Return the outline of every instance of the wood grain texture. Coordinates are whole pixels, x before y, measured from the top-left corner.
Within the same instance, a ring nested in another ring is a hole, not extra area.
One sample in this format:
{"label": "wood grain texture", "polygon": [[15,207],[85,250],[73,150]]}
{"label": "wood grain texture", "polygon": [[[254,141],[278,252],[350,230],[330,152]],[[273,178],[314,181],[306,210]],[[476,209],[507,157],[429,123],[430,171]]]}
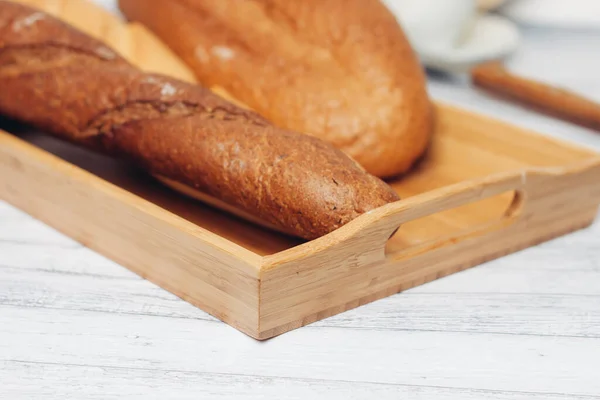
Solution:
{"label": "wood grain texture", "polygon": [[[600,358],[592,352],[599,346],[598,317],[599,281],[597,237],[599,225],[578,233],[419,288],[325,320],[263,344],[245,338],[198,309],[145,281],[115,271],[124,269],[102,257],[94,257],[87,270],[71,273],[67,263],[60,270],[38,271],[31,264],[46,265],[25,249],[32,246],[42,253],[53,254],[34,243],[0,243],[0,336],[1,394],[15,399],[37,397],[60,398],[76,392],[91,398],[116,398],[125,394],[134,398],[162,398],[168,389],[177,397],[242,398],[277,393],[283,398],[366,398],[371,392],[389,399],[404,395],[409,398],[564,399],[593,399],[600,391],[593,376]],[[0,231],[33,219],[5,204],[0,207]],[[64,254],[53,256],[65,259],[75,251],[94,253],[82,247],[66,248],[59,243],[63,235],[47,231],[48,247]],[[572,259],[575,264],[557,263],[557,255],[575,247],[580,256]],[[556,282],[568,271],[570,286]],[[45,226],[32,227],[32,237],[45,230]],[[352,366],[362,363],[373,366],[365,369]],[[329,368],[336,364],[339,370],[332,375]],[[391,372],[381,372],[385,365]]]}
{"label": "wood grain texture", "polygon": [[[53,398],[63,398],[84,397],[88,399],[156,399],[171,398],[177,393],[176,399],[242,398],[247,399],[263,399],[268,396],[292,400],[317,399],[366,399],[374,397],[378,399],[390,399],[407,398],[417,400],[451,400],[455,399],[468,400],[490,399],[495,400],[587,400],[596,398],[590,396],[553,393],[539,393],[412,385],[341,381],[253,375],[229,374],[175,370],[138,369],[88,365],[11,361],[0,364],[0,377],[5,383],[7,395],[15,399],[36,397]],[[101,393],[98,387],[105,388]],[[65,380],[71,384],[65,385]]]}
{"label": "wood grain texture", "polygon": [[[179,330],[163,329],[175,319],[143,315],[92,313],[85,311],[55,310],[13,307],[3,307],[0,316],[0,336],[10,339],[0,343],[0,352],[6,360],[49,363],[179,371],[208,371],[224,374],[294,377],[304,379],[318,376],[330,381],[359,380],[373,383],[403,385],[408,384],[461,388],[473,383],[480,389],[499,390],[511,386],[514,391],[541,391],[549,393],[575,393],[593,395],[600,390],[595,368],[600,356],[600,338],[584,338],[442,332],[423,332],[351,329],[332,327],[310,327],[299,335],[291,332],[289,339],[268,341],[268,351],[264,351],[251,339],[240,340],[239,333],[223,324],[210,321],[179,319],[176,323]],[[21,340],[29,342],[30,351],[25,353],[14,348],[17,331]],[[284,362],[290,355],[290,349],[294,349],[293,362]],[[197,340],[197,330],[202,330],[204,340]],[[324,352],[310,343],[318,343],[328,350]],[[509,353],[499,358],[498,348]],[[530,379],[518,379],[520,374],[526,374]],[[455,347],[446,346],[447,341],[455,342]],[[332,360],[342,368],[332,368]],[[119,352],[122,348],[128,348],[126,355]],[[227,343],[237,343],[229,348],[223,347]],[[495,358],[495,364],[487,363],[490,358]],[[517,361],[520,368],[512,368]],[[272,365],[278,366],[276,375]]]}
{"label": "wood grain texture", "polygon": [[[450,107],[437,104],[435,134],[427,155],[410,174],[389,184],[405,199],[365,213],[331,234],[301,245],[273,232],[266,236],[264,230],[224,216],[192,211],[184,199],[177,199],[127,171],[120,163],[49,138],[23,134],[20,139],[0,131],[0,169],[4,175],[0,188],[3,198],[103,254],[258,339],[266,339],[313,322],[589,225],[594,220],[600,199],[600,156],[593,152]],[[94,36],[114,38],[113,31],[131,29],[109,14],[99,13],[104,22],[92,24],[81,23],[99,12],[84,1],[53,3],[40,0],[41,6],[88,29]],[[122,52],[153,70],[160,60],[140,56],[135,40]],[[173,63],[161,66],[167,73]]]}
{"label": "wood grain texture", "polygon": [[[395,331],[426,331],[471,332],[506,334],[600,338],[600,288],[590,288],[580,293],[569,295],[562,293],[565,289],[554,284],[556,276],[551,274],[536,285],[535,280],[542,274],[530,273],[524,274],[527,285],[540,287],[541,292],[497,292],[490,290],[484,297],[481,293],[468,293],[436,291],[432,292],[410,292],[404,297],[393,296],[374,303],[369,312],[365,313],[354,310],[311,325],[315,328],[322,327]],[[55,271],[29,271],[11,267],[0,267],[0,306],[12,306],[22,308],[39,308],[51,310],[74,310],[200,320],[217,322],[215,318],[184,302],[179,301],[177,297],[141,280],[95,274],[68,274]],[[495,269],[497,285],[509,285],[514,275]],[[588,277],[590,286],[595,283],[594,274],[581,271],[577,276]],[[520,307],[520,313],[513,312]]]}
{"label": "wood grain texture", "polygon": [[[427,154],[412,173],[389,184],[405,199],[365,213],[336,231],[313,241],[299,244],[285,237],[216,213],[205,213],[189,200],[177,198],[125,169],[118,161],[95,155],[56,140],[27,134],[18,138],[0,131],[0,170],[4,174],[0,189],[3,198],[103,254],[258,339],[266,339],[313,322],[589,225],[595,217],[600,199],[600,155],[589,150],[566,144],[489,119],[437,104],[435,134]],[[46,8],[51,8],[68,21],[78,21],[79,26],[95,12],[84,2],[40,2]],[[109,32],[131,29],[108,14],[100,14],[107,21],[87,27],[98,37],[113,37]],[[131,45],[122,51],[151,70],[159,60],[140,56]]]}
{"label": "wood grain texture", "polygon": [[[216,236],[181,218],[163,211],[159,207],[71,165],[48,153],[40,152],[26,143],[5,134],[0,137],[1,146],[2,196],[10,201],[24,200],[21,204],[29,213],[63,231],[77,240],[125,265],[143,277],[152,280],[236,326],[252,334],[256,326],[258,299],[257,264],[259,257],[253,253]],[[65,208],[64,196],[67,192],[74,203]],[[212,236],[204,243],[194,243],[204,235]],[[33,179],[27,182],[21,179],[30,174]],[[92,225],[80,224],[81,219],[88,221]],[[223,259],[217,254],[226,248]],[[144,247],[155,249],[150,252],[143,251]],[[157,218],[151,215],[157,211],[161,216]],[[118,206],[127,203],[126,207]]]}
{"label": "wood grain texture", "polygon": [[[180,205],[193,203],[173,196],[145,180],[132,175],[117,162],[101,156],[90,157],[85,151],[55,140],[38,140],[38,136],[24,136],[20,139],[6,133],[1,136],[0,167],[4,172],[2,186],[4,198],[90,247],[256,338],[266,339],[313,322],[589,225],[595,217],[600,199],[600,158],[593,152],[529,133],[510,126],[444,106],[437,106],[437,130],[430,154],[408,179],[390,182],[399,193],[411,192],[412,196],[363,215],[334,232],[319,239],[296,245],[287,238],[270,233],[269,240],[256,241],[263,229],[223,215],[213,219],[210,214],[191,214],[189,208]],[[463,160],[461,146],[469,146],[476,152],[499,155]],[[431,177],[423,180],[415,187],[415,177]],[[80,165],[90,172],[65,162],[62,158]],[[96,171],[109,182],[90,173]],[[387,240],[399,226],[398,234]]]}

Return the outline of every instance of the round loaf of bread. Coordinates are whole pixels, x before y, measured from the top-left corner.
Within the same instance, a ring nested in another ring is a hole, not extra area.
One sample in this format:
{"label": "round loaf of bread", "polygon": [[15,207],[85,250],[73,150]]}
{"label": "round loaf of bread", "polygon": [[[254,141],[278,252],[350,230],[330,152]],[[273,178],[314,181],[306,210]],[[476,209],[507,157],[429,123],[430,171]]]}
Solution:
{"label": "round loaf of bread", "polygon": [[379,0],[246,0],[154,0],[151,7],[146,0],[120,0],[120,8],[129,19],[142,22],[166,42],[195,72],[200,82],[209,87],[218,86],[280,127],[307,133],[328,141],[354,158],[369,172],[380,177],[389,177],[406,171],[426,149],[432,129],[432,108],[427,95],[424,72],[396,19]]}

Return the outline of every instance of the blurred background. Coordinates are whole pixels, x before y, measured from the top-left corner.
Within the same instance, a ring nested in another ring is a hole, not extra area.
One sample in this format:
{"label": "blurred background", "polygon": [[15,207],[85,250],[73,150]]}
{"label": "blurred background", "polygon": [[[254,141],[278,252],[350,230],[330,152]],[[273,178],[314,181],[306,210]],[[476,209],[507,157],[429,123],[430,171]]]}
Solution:
{"label": "blurred background", "polygon": [[[501,60],[508,70],[519,76],[569,90],[590,100],[600,102],[600,80],[595,77],[600,68],[600,0],[382,0],[398,19],[427,70],[430,94],[437,100],[451,103],[559,137],[590,142],[588,129],[534,112],[506,98],[502,99],[473,87],[469,73],[473,67],[491,60]],[[119,13],[115,0],[93,0],[115,13]],[[600,147],[595,139],[591,139],[593,146]]]}
{"label": "blurred background", "polygon": [[600,102],[600,80],[596,78],[600,67],[600,0],[383,0],[398,18],[428,71],[430,94],[437,100],[455,104],[545,133],[567,139],[579,141],[600,149],[600,140],[597,135],[590,136],[591,130],[564,121],[537,113],[514,102],[499,98],[472,86],[469,71],[475,66],[490,60],[501,60],[509,71],[517,75],[571,91],[593,101]]}

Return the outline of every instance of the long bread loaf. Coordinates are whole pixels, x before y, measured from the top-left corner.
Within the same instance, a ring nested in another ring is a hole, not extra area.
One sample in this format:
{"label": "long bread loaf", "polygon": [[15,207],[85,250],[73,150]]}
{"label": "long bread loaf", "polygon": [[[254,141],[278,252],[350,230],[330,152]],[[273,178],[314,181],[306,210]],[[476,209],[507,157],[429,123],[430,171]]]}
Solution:
{"label": "long bread loaf", "polygon": [[261,114],[278,126],[310,134],[330,142],[350,155],[376,176],[389,177],[406,171],[426,149],[433,129],[432,108],[427,95],[424,72],[415,54],[393,14],[378,0],[119,0],[120,9],[130,20],[142,22],[173,49],[194,71],[200,82],[208,87],[221,86],[231,96]]}
{"label": "long bread loaf", "polygon": [[0,0],[0,113],[36,126],[66,140],[125,159],[155,174],[204,194],[287,233],[308,239],[316,238],[334,230],[365,212],[398,199],[396,193],[382,181],[367,173],[343,153],[327,143],[309,136],[276,128],[257,114],[232,105],[204,88],[161,75],[144,73],[124,60],[110,48],[38,10],[8,1]]}
{"label": "long bread loaf", "polygon": [[16,3],[23,4],[40,10],[70,25],[74,28],[100,41],[109,46],[130,63],[146,72],[158,73],[174,77],[180,80],[193,83],[197,82],[192,71],[158,38],[140,23],[128,22],[119,16],[110,12],[92,0],[12,0]]}

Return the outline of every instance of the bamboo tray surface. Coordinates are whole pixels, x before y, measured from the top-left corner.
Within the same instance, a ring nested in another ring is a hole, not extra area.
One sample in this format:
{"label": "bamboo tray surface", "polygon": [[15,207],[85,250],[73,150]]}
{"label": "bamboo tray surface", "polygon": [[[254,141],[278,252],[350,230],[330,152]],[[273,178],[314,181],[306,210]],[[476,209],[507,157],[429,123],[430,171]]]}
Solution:
{"label": "bamboo tray surface", "polygon": [[[597,157],[593,151],[571,145],[534,133],[522,131],[512,126],[448,106],[438,106],[436,134],[427,154],[408,175],[387,181],[403,199],[394,208],[402,208],[402,201],[418,202],[425,193],[428,197],[443,196],[454,186],[457,190],[464,183],[475,184],[479,181],[505,180],[505,173],[521,175],[534,172],[560,173],[594,164]],[[155,204],[216,235],[260,256],[272,255],[303,244],[303,240],[284,235],[255,225],[197,201],[177,194],[147,175],[111,158],[94,153],[43,134],[29,131],[17,135],[22,139]],[[448,237],[501,219],[514,202],[514,192],[510,190],[496,196],[418,219],[403,226],[386,244],[386,251],[388,255],[430,242]],[[507,132],[520,132],[517,140]]]}
{"label": "bamboo tray surface", "polygon": [[363,215],[338,230],[316,240],[304,242],[259,227],[171,191],[144,174],[114,160],[87,151],[38,133],[22,132],[15,135],[0,131],[0,194],[2,198],[257,339],[265,339],[340,312],[589,225],[595,217],[600,199],[600,158],[595,152],[531,133],[500,122],[443,105],[436,106],[436,130],[430,150],[411,173],[390,182],[403,199]]}
{"label": "bamboo tray surface", "polygon": [[[259,227],[171,191],[145,174],[126,165],[35,132],[0,133],[0,198],[5,200],[256,339],[265,339],[332,315],[589,225],[595,219],[600,201],[600,156],[595,152],[529,132],[501,122],[444,105],[437,105],[435,134],[428,153],[409,174],[389,182],[403,199],[370,212],[324,237],[306,243]],[[140,24],[129,24],[86,0],[20,0],[57,16],[105,42],[141,69],[171,75],[193,83],[191,71],[165,46]]]}
{"label": "bamboo tray surface", "polygon": [[247,222],[237,217],[175,192],[147,174],[106,156],[90,152],[85,149],[66,143],[42,133],[30,131],[19,133],[18,137],[85,170],[158,206],[214,234],[261,256],[272,254],[295,246],[304,242],[299,239],[283,235]]}
{"label": "bamboo tray surface", "polygon": [[[528,140],[518,143],[493,132],[487,132],[481,126],[491,124],[491,120],[446,107],[438,108],[437,135],[427,157],[408,175],[392,184],[403,199],[458,183],[509,171],[514,171],[537,167],[564,166],[592,153],[572,147],[567,151],[564,144],[530,134]],[[260,256],[271,255],[299,245],[301,241],[252,226],[188,199],[174,199],[170,192],[141,174],[132,179],[131,172],[124,173],[123,166],[115,162],[57,142],[53,139],[29,134],[26,138],[42,148],[51,150],[61,157],[162,207]],[[88,0],[17,0],[23,3],[40,8],[108,44],[137,66],[148,71],[167,74],[186,81],[194,81],[193,73],[159,40],[139,23],[127,23]],[[483,200],[477,205],[466,205],[459,209],[437,214],[406,225],[388,242],[386,250],[390,254],[440,238],[455,235],[458,231],[490,221],[490,214],[500,217],[513,201],[511,192],[493,199]],[[512,128],[494,121],[495,129]],[[455,151],[463,155],[457,164]],[[220,88],[212,88],[221,94],[227,96]],[[483,213],[477,209],[486,209]]]}

